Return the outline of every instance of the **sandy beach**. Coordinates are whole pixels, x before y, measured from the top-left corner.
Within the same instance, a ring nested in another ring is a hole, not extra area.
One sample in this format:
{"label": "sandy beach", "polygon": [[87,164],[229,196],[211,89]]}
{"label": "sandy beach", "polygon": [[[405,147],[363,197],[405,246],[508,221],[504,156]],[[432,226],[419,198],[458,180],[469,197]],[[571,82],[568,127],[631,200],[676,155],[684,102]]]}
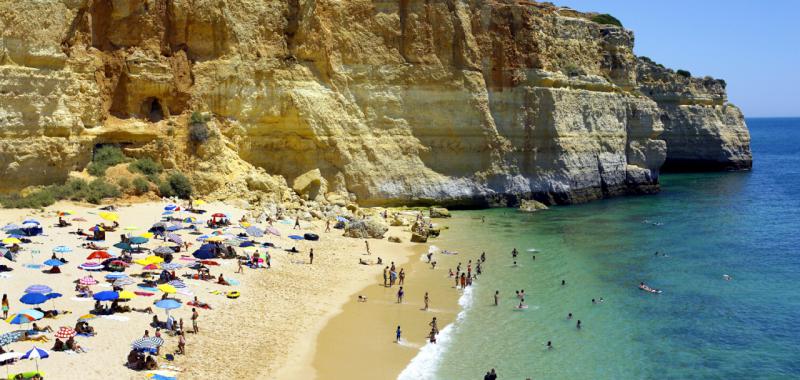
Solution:
{"label": "sandy beach", "polygon": [[[235,260],[217,260],[221,265],[211,267],[212,275],[224,273],[225,277],[237,281],[240,285],[226,286],[207,281],[186,280],[187,289],[173,297],[184,303],[196,296],[211,306],[213,310],[199,310],[199,334],[186,334],[186,355],[177,355],[171,363],[159,356],[159,374],[181,378],[217,378],[221,376],[240,378],[330,378],[313,365],[317,346],[317,337],[329,321],[364,287],[375,283],[383,268],[375,265],[358,265],[359,259],[404,262],[413,254],[412,243],[393,243],[382,240],[370,240],[371,255],[365,255],[364,240],[343,237],[339,229],[325,234],[323,222],[302,222],[302,231],[320,234],[320,241],[294,241],[287,238],[291,231],[292,223],[275,223],[282,237],[258,238],[258,242],[269,241],[281,248],[270,249],[272,269],[245,269],[243,274],[234,274],[238,267]],[[73,232],[79,227],[86,229],[102,221],[97,206],[58,203],[42,211],[22,210],[0,210],[0,223],[18,223],[28,218],[37,219],[45,229],[44,235],[32,238],[33,243],[23,244],[16,262],[2,259],[13,271],[4,273],[0,281],[4,293],[9,295],[11,313],[34,306],[21,304],[19,299],[30,284],[45,284],[64,296],[40,306],[71,312],[52,319],[46,318],[35,322],[41,327],[47,325],[57,330],[62,326],[73,327],[79,318],[93,308],[93,300],[76,297],[74,280],[92,274],[77,268],[93,250],[80,248],[81,240]],[[49,342],[16,342],[2,347],[7,351],[25,352],[34,346],[50,351],[50,357],[38,361],[39,369],[49,378],[69,378],[78,372],[85,379],[114,378],[143,378],[144,374],[127,368],[125,364],[131,342],[148,330],[151,336],[155,331],[149,324],[153,315],[165,318],[164,310],[153,308],[154,314],[134,312],[98,317],[88,321],[98,334],[91,337],[75,337],[78,343],[87,353],[52,352],[53,333],[43,333]],[[118,207],[119,223],[124,232],[109,233],[107,241],[97,245],[110,246],[119,240],[119,233],[140,234],[159,219],[166,203],[152,202]],[[61,274],[46,274],[41,271],[50,267],[35,267],[50,258],[53,248],[60,245],[69,246],[73,251],[62,255],[70,262],[60,267]],[[246,212],[219,202],[202,207],[210,212],[225,212],[235,222]],[[134,308],[152,307],[160,292],[152,296],[139,296],[125,303]],[[12,373],[35,370],[36,362],[23,360],[0,369]],[[191,308],[184,304],[169,314],[191,327]],[[55,229],[57,211],[74,210],[73,215],[66,217],[74,226]],[[165,334],[161,354],[174,352],[177,347],[177,337]],[[93,274],[101,283],[92,287],[94,291],[111,290],[111,285],[103,281],[104,271]],[[188,255],[201,244],[190,235],[180,234],[194,246],[175,256]],[[387,235],[399,236],[407,242],[410,234],[399,227],[392,227]],[[2,323],[1,334],[31,327]],[[242,294],[237,300],[210,292],[225,292],[235,289]],[[134,263],[125,273],[139,273],[142,267]],[[410,356],[397,357],[396,367],[401,368]],[[308,251],[313,247],[315,255],[313,266],[309,262]],[[296,246],[300,253],[290,254],[282,249]],[[143,245],[150,248],[158,247],[161,242],[151,241]],[[409,277],[414,276],[416,269],[409,268]],[[408,298],[421,298],[413,291]],[[386,340],[391,343],[391,330]]]}

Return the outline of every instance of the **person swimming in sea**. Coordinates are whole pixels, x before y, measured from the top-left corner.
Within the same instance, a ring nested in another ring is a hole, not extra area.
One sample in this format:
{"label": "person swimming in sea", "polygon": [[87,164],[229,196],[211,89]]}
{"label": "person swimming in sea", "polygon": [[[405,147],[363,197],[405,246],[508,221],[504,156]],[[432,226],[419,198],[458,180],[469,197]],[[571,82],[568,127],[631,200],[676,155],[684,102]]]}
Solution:
{"label": "person swimming in sea", "polygon": [[572,312],[568,313],[567,319],[570,320],[573,318],[573,314],[571,313]]}
{"label": "person swimming in sea", "polygon": [[578,320],[576,326],[577,329],[581,329],[581,320]]}
{"label": "person swimming in sea", "polygon": [[516,307],[519,309],[523,309],[527,308],[527,306],[524,299],[521,299],[519,305]]}
{"label": "person swimming in sea", "polygon": [[547,341],[546,348],[548,349],[552,349],[553,347],[553,346],[551,341]]}
{"label": "person swimming in sea", "polygon": [[516,259],[516,258],[518,254],[518,252],[516,248],[513,248],[512,253],[512,258]]}

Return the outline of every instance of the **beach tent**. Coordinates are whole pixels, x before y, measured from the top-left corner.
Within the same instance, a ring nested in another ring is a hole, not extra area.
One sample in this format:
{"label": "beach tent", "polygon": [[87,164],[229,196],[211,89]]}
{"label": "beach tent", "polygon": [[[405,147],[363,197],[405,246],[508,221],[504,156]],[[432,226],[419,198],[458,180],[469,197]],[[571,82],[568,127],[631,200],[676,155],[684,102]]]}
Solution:
{"label": "beach tent", "polygon": [[193,253],[193,257],[200,259],[209,259],[215,257],[215,244],[204,244]]}

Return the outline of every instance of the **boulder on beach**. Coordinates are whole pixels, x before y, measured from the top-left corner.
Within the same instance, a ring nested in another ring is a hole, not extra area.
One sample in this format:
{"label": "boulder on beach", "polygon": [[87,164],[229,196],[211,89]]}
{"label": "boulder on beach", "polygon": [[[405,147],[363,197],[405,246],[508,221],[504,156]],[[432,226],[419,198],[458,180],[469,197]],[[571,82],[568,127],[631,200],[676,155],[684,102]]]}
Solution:
{"label": "boulder on beach", "polygon": [[389,242],[397,243],[401,243],[402,241],[400,237],[394,236],[389,236],[388,239]]}
{"label": "boulder on beach", "polygon": [[519,207],[519,210],[525,212],[535,212],[541,210],[545,210],[549,208],[544,204],[535,200],[522,200]]}
{"label": "boulder on beach", "polygon": [[428,236],[425,234],[412,233],[412,235],[410,241],[416,243],[423,243],[427,242]]}
{"label": "boulder on beach", "polygon": [[389,228],[381,221],[372,218],[368,219],[357,220],[347,224],[345,231],[344,236],[356,238],[373,238],[382,239]]}
{"label": "boulder on beach", "polygon": [[451,215],[448,209],[441,207],[430,207],[429,211],[431,219],[432,218],[447,218],[451,217]]}

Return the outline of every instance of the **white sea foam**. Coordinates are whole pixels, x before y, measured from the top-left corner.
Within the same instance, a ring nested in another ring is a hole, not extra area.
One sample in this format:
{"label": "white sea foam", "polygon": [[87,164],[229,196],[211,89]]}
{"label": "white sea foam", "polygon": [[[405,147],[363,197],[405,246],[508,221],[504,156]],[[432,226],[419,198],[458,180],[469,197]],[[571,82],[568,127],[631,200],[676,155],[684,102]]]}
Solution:
{"label": "white sea foam", "polygon": [[398,380],[421,380],[434,379],[435,373],[444,354],[451,345],[454,332],[462,322],[466,312],[471,306],[473,302],[473,287],[468,287],[462,294],[458,302],[462,310],[458,314],[454,322],[444,327],[437,336],[437,343],[433,344],[429,343],[425,344],[398,377]]}

